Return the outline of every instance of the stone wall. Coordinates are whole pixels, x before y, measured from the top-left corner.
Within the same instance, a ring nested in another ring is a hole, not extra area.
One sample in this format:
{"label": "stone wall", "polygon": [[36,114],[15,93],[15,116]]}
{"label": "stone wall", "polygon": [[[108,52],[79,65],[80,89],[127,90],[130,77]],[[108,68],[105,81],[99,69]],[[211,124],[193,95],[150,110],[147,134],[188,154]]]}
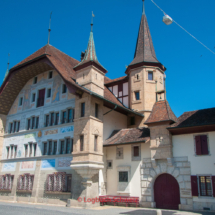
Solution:
{"label": "stone wall", "polygon": [[141,169],[140,167],[141,175],[141,188],[142,196],[140,204],[143,207],[148,207],[155,208],[156,206],[156,202],[154,202],[154,189],[153,189],[156,178],[161,174],[166,173],[172,175],[177,181],[179,185],[180,193],[180,200],[181,204],[179,205],[179,209],[182,210],[192,210],[193,208],[193,199],[191,193],[191,175],[190,162],[189,162],[187,157],[176,157],[174,158],[169,158],[161,160],[151,160],[151,158],[149,158],[143,159]]}

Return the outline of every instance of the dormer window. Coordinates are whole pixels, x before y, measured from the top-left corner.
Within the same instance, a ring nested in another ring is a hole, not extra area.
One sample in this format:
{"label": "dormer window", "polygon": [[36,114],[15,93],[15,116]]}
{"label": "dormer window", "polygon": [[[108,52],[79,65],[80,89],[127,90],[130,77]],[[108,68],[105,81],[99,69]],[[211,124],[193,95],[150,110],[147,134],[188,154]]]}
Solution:
{"label": "dormer window", "polygon": [[53,75],[53,72],[51,70],[48,75],[48,79],[51,79]]}
{"label": "dormer window", "polygon": [[153,80],[153,73],[154,72],[150,71],[148,73],[148,80]]}
{"label": "dormer window", "polygon": [[37,82],[37,77],[34,77],[33,82],[33,84],[36,84]]}

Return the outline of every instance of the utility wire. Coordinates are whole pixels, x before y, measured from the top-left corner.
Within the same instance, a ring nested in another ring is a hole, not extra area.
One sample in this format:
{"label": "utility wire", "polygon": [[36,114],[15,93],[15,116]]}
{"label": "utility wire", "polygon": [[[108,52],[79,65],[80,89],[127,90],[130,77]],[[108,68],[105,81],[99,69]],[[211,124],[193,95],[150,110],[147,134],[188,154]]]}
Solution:
{"label": "utility wire", "polygon": [[[183,30],[187,33],[198,42],[211,52],[215,55],[215,52],[214,52],[200,41],[185,29],[180,25],[173,19],[173,22],[177,25]],[[164,15],[168,15],[163,11],[165,10],[163,10],[152,0],[151,0],[154,5],[164,13]]]}

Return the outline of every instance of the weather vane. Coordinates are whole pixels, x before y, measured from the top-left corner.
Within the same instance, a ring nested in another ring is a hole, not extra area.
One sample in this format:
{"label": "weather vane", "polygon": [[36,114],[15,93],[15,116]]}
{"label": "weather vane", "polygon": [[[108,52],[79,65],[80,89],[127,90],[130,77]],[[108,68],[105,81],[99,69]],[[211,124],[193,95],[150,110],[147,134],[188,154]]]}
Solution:
{"label": "weather vane", "polygon": [[50,19],[48,33],[49,31],[48,36],[48,45],[50,43],[50,39],[51,25],[51,21],[52,11],[50,14]]}
{"label": "weather vane", "polygon": [[91,28],[91,33],[93,30],[93,19],[95,16],[92,10],[92,15]]}

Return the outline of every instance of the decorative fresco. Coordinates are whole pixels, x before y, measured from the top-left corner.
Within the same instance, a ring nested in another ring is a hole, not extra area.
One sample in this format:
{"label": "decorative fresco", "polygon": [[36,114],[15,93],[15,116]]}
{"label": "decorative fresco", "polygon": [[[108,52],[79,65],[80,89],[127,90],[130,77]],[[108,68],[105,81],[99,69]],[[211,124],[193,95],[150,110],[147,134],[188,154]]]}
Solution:
{"label": "decorative fresco", "polygon": [[15,162],[12,162],[8,163],[4,163],[3,166],[2,171],[15,171],[16,165],[16,163]]}
{"label": "decorative fresco", "polygon": [[20,170],[34,170],[35,168],[35,161],[25,161],[21,162]]}
{"label": "decorative fresco", "polygon": [[16,114],[17,113],[18,103],[19,102],[19,98],[17,97],[10,110],[8,115]]}
{"label": "decorative fresco", "polygon": [[65,127],[60,129],[60,133],[64,133],[74,131],[74,126],[68,126],[70,127]]}
{"label": "decorative fresco", "polygon": [[67,100],[74,99],[75,97],[75,95],[71,93],[68,92]]}
{"label": "decorative fresco", "polygon": [[44,169],[55,168],[55,159],[50,159],[46,160],[42,160],[41,169]]}
{"label": "decorative fresco", "polygon": [[71,157],[67,157],[69,158],[58,158],[58,166],[59,168],[66,167],[70,167],[71,162],[73,158]]}
{"label": "decorative fresco", "polygon": [[53,84],[53,90],[52,103],[57,102],[60,100],[60,92],[61,80],[60,76],[56,76],[54,79]]}
{"label": "decorative fresco", "polygon": [[27,86],[25,90],[24,97],[23,110],[29,109],[30,107],[30,99],[31,91],[30,86]]}
{"label": "decorative fresco", "polygon": [[35,138],[36,137],[36,133],[30,133],[32,134],[27,134],[23,137],[27,139],[28,138]]}
{"label": "decorative fresco", "polygon": [[48,130],[44,132],[44,135],[48,135],[57,134],[58,133],[58,129],[53,129],[55,130]]}

